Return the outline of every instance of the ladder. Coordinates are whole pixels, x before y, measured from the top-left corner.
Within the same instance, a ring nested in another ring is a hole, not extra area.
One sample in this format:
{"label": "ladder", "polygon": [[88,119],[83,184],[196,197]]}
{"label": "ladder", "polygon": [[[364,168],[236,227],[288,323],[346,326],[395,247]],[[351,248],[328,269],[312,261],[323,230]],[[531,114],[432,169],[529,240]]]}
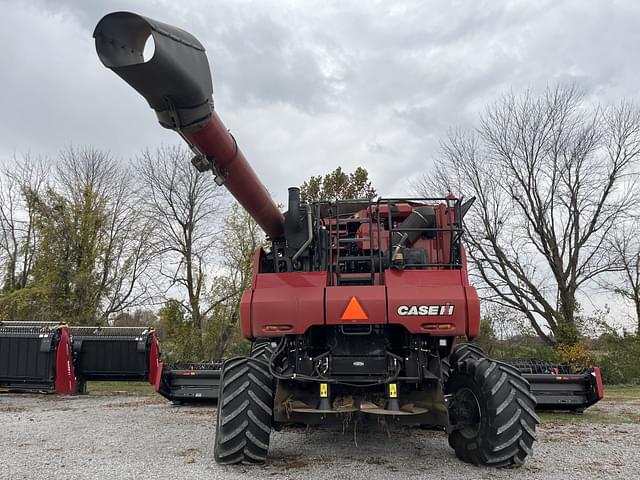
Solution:
{"label": "ladder", "polygon": [[[335,278],[337,286],[374,285],[376,273],[373,250],[373,224],[371,214],[365,218],[355,219],[350,219],[350,222],[368,223],[369,229],[369,244],[370,246],[368,255],[347,255],[341,254],[344,246],[355,243],[362,242],[363,238],[348,237],[344,239],[341,235],[341,227],[344,227],[345,233],[348,233],[347,222],[340,224],[340,205],[353,204],[354,200],[336,200],[334,204],[335,206],[335,217],[330,214],[330,233],[335,239]],[[348,272],[344,272],[340,262],[355,262],[368,265],[368,272],[360,272],[354,273]],[[330,244],[330,255],[332,255],[334,245]],[[334,262],[330,260],[330,274],[333,267]]]}

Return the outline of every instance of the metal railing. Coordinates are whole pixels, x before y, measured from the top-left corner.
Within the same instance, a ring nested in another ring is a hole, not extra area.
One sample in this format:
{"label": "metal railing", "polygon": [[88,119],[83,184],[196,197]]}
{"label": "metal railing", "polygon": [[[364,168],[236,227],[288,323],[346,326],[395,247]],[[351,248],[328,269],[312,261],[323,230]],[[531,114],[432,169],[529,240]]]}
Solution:
{"label": "metal railing", "polygon": [[[316,213],[316,233],[321,228],[328,228],[329,238],[327,249],[329,279],[330,285],[337,284],[374,284],[377,274],[379,283],[383,283],[382,274],[385,268],[393,268],[393,243],[394,234],[405,234],[414,230],[423,233],[432,232],[437,245],[438,259],[424,263],[411,263],[410,269],[453,269],[462,267],[461,250],[461,240],[463,232],[461,200],[449,197],[380,198],[376,200],[337,200],[333,202],[324,201],[315,203]],[[449,216],[449,224],[445,226],[411,228],[394,225],[393,207],[399,204],[408,204],[416,207],[445,205]],[[343,246],[366,241],[366,237],[342,237],[343,230],[348,236],[348,226],[349,222],[364,224],[368,224],[369,249],[365,254],[354,256],[343,252]],[[341,262],[366,263],[369,271],[345,272]],[[389,239],[386,251],[382,248],[383,242],[382,228]],[[366,217],[354,218],[352,214],[363,210],[368,212]],[[387,204],[386,220],[380,208]],[[374,250],[374,237],[378,248]],[[443,251],[448,248],[448,255]]]}

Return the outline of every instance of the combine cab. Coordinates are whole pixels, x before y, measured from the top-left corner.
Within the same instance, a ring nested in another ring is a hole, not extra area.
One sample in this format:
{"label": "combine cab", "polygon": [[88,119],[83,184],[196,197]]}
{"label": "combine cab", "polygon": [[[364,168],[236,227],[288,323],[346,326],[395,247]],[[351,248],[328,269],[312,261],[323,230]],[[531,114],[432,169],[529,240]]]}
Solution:
{"label": "combine cab", "polygon": [[[291,423],[323,424],[371,421],[375,423],[440,426],[448,430],[450,443],[459,458],[471,463],[499,466],[521,465],[531,450],[538,421],[529,385],[516,368],[487,358],[477,347],[467,344],[453,345],[457,336],[475,337],[479,332],[479,300],[475,289],[468,282],[466,254],[462,243],[462,220],[471,204],[451,196],[436,198],[396,198],[305,203],[296,187],[289,189],[288,210],[282,215],[213,109],[212,84],[204,48],[192,35],[180,29],[132,13],[120,12],[107,15],[97,24],[94,34],[99,59],[145,97],[164,127],[176,130],[194,152],[193,166],[202,172],[210,172],[217,184],[225,186],[262,227],[270,239],[270,247],[255,252],[252,286],[244,295],[240,305],[242,334],[254,344],[250,357],[229,359],[222,368],[214,452],[218,463],[263,463],[267,456],[271,429]],[[152,58],[144,59],[144,47],[150,37],[156,47]]]}

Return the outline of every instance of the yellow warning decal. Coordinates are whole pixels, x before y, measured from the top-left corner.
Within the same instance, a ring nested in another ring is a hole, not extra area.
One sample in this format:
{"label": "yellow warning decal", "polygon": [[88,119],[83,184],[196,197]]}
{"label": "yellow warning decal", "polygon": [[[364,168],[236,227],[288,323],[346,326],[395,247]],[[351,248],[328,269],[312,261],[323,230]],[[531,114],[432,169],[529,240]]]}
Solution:
{"label": "yellow warning decal", "polygon": [[398,396],[397,388],[397,384],[393,383],[390,383],[389,386],[389,398],[397,398]]}
{"label": "yellow warning decal", "polygon": [[320,383],[320,397],[323,398],[327,398],[328,396],[328,384],[326,383]]}

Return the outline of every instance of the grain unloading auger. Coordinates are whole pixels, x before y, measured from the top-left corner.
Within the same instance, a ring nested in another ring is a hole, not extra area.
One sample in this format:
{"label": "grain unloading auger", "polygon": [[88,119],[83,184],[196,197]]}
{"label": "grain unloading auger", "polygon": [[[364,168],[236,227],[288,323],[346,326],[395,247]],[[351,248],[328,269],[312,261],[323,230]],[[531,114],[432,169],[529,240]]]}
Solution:
{"label": "grain unloading auger", "polygon": [[[251,357],[227,360],[222,373],[214,450],[218,463],[262,463],[266,460],[271,430],[290,423],[325,424],[372,420],[389,424],[431,425],[447,428],[450,442],[458,457],[467,462],[500,466],[520,465],[531,451],[538,419],[529,385],[516,368],[487,358],[475,345],[453,343],[458,336],[475,337],[479,332],[479,300],[475,289],[468,283],[466,255],[461,241],[463,217],[470,205],[453,197],[301,202],[299,188],[289,188],[288,211],[282,216],[213,109],[212,84],[204,47],[188,32],[132,13],[120,12],[104,16],[94,31],[96,46],[100,60],[144,96],[164,127],[176,130],[194,151],[193,165],[201,171],[213,171],[217,184],[224,185],[269,235],[272,247],[255,252],[252,287],[244,293],[240,306],[242,335],[253,342]],[[144,59],[144,46],[151,36],[156,49],[151,59]]]}

